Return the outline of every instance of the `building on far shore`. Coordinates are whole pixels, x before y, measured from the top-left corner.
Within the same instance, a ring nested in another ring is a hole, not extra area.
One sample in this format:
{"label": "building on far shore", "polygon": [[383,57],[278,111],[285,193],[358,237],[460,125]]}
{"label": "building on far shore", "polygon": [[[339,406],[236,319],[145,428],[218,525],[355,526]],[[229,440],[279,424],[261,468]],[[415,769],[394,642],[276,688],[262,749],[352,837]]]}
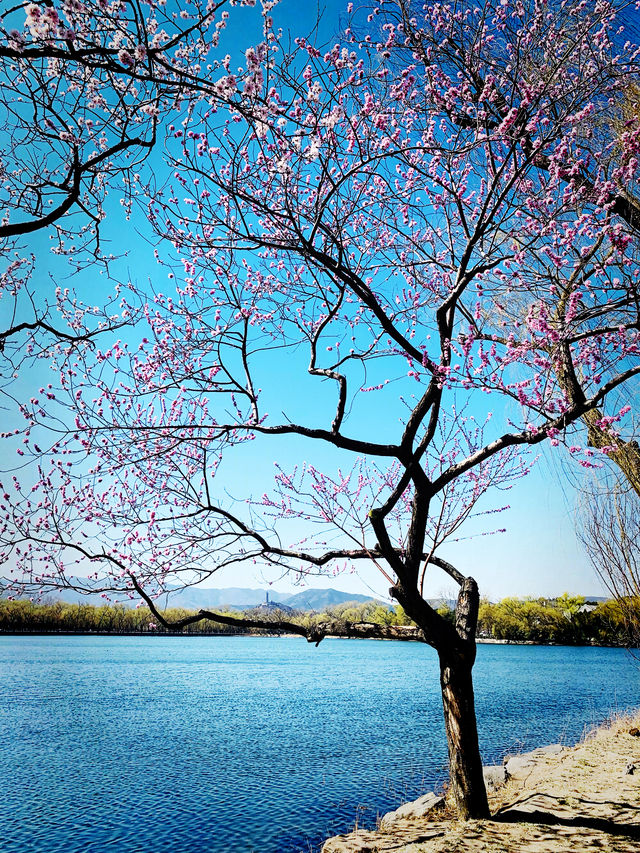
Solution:
{"label": "building on far shore", "polygon": [[266,611],[270,612],[274,611],[278,611],[290,613],[294,613],[294,608],[284,604],[270,600],[269,595],[269,591],[265,591],[265,602],[253,608],[253,610],[262,612]]}

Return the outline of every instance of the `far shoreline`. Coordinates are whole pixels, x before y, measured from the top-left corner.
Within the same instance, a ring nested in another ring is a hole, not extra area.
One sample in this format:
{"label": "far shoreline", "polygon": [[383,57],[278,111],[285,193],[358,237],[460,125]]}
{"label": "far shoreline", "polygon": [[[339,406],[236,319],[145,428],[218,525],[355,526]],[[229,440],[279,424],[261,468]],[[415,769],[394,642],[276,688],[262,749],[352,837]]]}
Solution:
{"label": "far shoreline", "polygon": [[[15,637],[26,636],[59,637],[63,636],[112,637],[143,637],[166,638],[178,637],[183,638],[251,638],[274,639],[289,639],[294,638],[306,641],[304,637],[297,634],[285,633],[247,633],[205,632],[196,633],[143,631],[137,632],[105,631],[37,631],[33,630],[17,631],[10,631],[0,630],[0,637],[5,636]],[[639,650],[622,644],[608,644],[592,642],[586,643],[562,643],[490,638],[476,638],[476,645],[530,646],[568,648],[612,648],[633,651]],[[343,639],[357,641],[364,639],[357,637],[325,637],[323,641],[339,640]],[[390,638],[363,638],[380,642],[401,642],[405,644],[406,640],[401,641]]]}

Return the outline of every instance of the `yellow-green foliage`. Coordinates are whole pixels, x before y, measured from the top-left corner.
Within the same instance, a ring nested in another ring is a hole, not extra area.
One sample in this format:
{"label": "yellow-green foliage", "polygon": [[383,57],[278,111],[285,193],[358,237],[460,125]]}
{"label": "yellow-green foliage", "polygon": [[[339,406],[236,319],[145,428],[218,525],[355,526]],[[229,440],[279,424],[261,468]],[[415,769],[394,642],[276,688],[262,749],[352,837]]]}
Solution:
{"label": "yellow-green foliage", "polygon": [[[640,601],[607,601],[590,610],[584,610],[584,597],[564,595],[556,599],[506,598],[495,604],[482,600],[479,611],[478,636],[488,638],[545,643],[628,645],[631,641],[628,619],[629,608],[634,607],[640,618]],[[166,630],[156,624],[147,607],[127,608],[120,604],[99,606],[58,602],[41,604],[25,600],[10,601],[0,598],[0,632],[162,633]],[[343,623],[371,622],[382,625],[407,625],[412,623],[400,605],[393,610],[378,602],[348,602],[317,613],[289,613],[272,611],[268,614],[247,613],[274,622],[275,631],[279,619],[295,622],[307,628],[324,622]],[[259,633],[259,631],[204,620],[185,627],[183,634],[218,634]],[[194,613],[182,608],[171,608],[164,611],[165,618],[173,623]],[[455,614],[444,604],[437,613],[452,622]],[[225,615],[241,617],[242,613],[233,610]]]}
{"label": "yellow-green foliage", "polygon": [[322,612],[296,615],[292,620],[305,625],[314,625],[329,621],[349,623],[368,622],[387,626],[408,625],[413,624],[399,604],[393,610],[379,602],[370,601],[361,603],[349,602],[331,607]]}
{"label": "yellow-green foliage", "polygon": [[[97,606],[59,602],[41,604],[25,600],[10,601],[5,599],[0,599],[0,630],[6,632],[24,632],[135,633],[162,632],[162,628],[154,625],[154,618],[147,607],[128,608],[120,604]],[[237,633],[239,629],[209,622],[199,622],[184,629],[184,633]],[[163,612],[168,621],[175,621],[193,613],[181,608],[171,608]]]}
{"label": "yellow-green foliage", "polygon": [[[14,600],[0,599],[0,632],[77,632],[136,633],[165,632],[146,607],[128,608],[121,604],[97,606],[59,602],[49,603],[35,603],[28,600]],[[274,628],[278,620],[293,621],[306,627],[329,621],[338,622],[371,622],[384,625],[401,625],[412,624],[400,606],[394,611],[377,602],[348,602],[319,613],[305,613],[293,614],[272,610],[268,613],[229,611],[225,615],[240,617],[244,615],[274,622]],[[225,625],[206,620],[187,625],[181,633],[195,634],[212,633],[218,634],[253,633],[253,629]],[[171,623],[192,615],[194,611],[174,607],[163,611],[164,617]]]}
{"label": "yellow-green foliage", "polygon": [[480,604],[478,627],[478,634],[482,637],[520,641],[545,642],[569,644],[584,644],[592,642],[605,644],[626,645],[630,642],[624,615],[625,609],[620,602],[613,600],[598,604],[591,610],[582,596],[570,596],[565,593],[557,599],[506,598],[495,604],[484,601]]}

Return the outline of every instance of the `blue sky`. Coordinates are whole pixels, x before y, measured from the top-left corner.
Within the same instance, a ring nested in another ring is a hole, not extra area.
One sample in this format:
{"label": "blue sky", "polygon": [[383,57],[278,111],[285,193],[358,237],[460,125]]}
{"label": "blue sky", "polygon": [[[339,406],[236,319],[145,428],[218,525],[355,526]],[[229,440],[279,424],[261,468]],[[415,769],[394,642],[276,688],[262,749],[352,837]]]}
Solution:
{"label": "blue sky", "polygon": [[[583,475],[579,470],[570,482],[565,475],[560,457],[562,449],[543,448],[535,469],[505,495],[500,495],[494,503],[509,503],[512,508],[499,517],[496,525],[508,528],[506,533],[472,538],[448,544],[440,553],[480,583],[481,593],[495,599],[508,595],[555,595],[563,592],[603,594],[603,589],[575,537],[575,521],[579,492],[574,485]],[[111,268],[115,278],[133,280],[142,285],[150,279],[158,290],[170,291],[166,271],[154,263],[147,222],[138,210],[130,223],[124,223],[121,209],[115,198],[111,201],[104,234],[118,252],[126,252]],[[306,459],[303,441],[285,439],[257,443],[231,455],[224,468],[225,488],[233,496],[260,495],[271,478],[275,460],[287,467]],[[74,287],[90,302],[101,302],[111,291],[111,283],[92,269],[66,279],[69,267],[49,253],[48,235],[41,233],[34,236],[29,246],[39,255],[35,279],[39,294],[44,296],[55,283]],[[309,586],[332,586],[352,592],[370,592],[384,597],[388,584],[374,567],[360,568],[358,572],[327,578],[308,578]],[[208,583],[213,586],[263,586],[271,581],[277,590],[294,590],[295,578],[279,578],[251,565],[224,570]],[[316,5],[284,0],[275,11],[276,22],[298,34],[310,33],[316,18]],[[249,10],[240,10],[241,16],[231,17],[226,39],[239,50],[250,43],[251,21],[256,20],[254,41],[259,37],[259,17]],[[316,409],[323,396],[330,402],[333,396],[332,389],[304,379],[296,389],[298,407]],[[321,31],[329,37],[338,27],[339,14],[346,4],[330,0],[322,5]],[[427,596],[451,595],[454,591],[446,576],[434,569],[426,590]],[[25,395],[29,393],[35,374],[18,379]],[[337,455],[329,451],[324,458],[333,462]]]}

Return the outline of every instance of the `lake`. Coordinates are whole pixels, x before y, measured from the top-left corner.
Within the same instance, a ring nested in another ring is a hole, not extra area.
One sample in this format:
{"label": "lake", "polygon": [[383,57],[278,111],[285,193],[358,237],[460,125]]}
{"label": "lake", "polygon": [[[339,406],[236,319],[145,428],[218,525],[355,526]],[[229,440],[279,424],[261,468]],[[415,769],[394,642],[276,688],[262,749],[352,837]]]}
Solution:
{"label": "lake", "polygon": [[[446,775],[446,749],[435,652],[420,644],[357,640],[326,640],[316,648],[297,638],[206,637],[0,636],[0,844],[4,853],[236,853],[309,853],[327,836],[360,825],[372,826],[377,816],[443,782]],[[636,660],[620,649],[481,645],[475,670],[476,698],[484,763],[500,762],[504,754],[558,741],[572,743],[611,713],[640,706],[640,672]]]}

